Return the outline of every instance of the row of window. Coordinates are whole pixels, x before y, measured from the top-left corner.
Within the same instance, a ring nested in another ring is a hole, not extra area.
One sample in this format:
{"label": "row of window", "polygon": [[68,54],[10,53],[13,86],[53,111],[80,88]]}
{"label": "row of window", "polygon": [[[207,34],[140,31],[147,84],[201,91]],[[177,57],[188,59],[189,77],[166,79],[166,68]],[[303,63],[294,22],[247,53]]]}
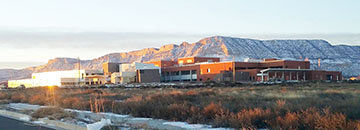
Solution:
{"label": "row of window", "polygon": [[[192,59],[188,59],[187,61],[186,59],[186,63],[193,63],[193,60]],[[185,62],[183,60],[179,60],[178,63],[179,64],[183,64]]]}
{"label": "row of window", "polygon": [[[160,74],[168,76],[172,75],[170,76],[180,75],[181,72],[181,75],[190,75],[190,70],[187,71],[180,71],[168,72],[164,72]],[[191,70],[191,74],[195,74],[198,72],[195,70]]]}

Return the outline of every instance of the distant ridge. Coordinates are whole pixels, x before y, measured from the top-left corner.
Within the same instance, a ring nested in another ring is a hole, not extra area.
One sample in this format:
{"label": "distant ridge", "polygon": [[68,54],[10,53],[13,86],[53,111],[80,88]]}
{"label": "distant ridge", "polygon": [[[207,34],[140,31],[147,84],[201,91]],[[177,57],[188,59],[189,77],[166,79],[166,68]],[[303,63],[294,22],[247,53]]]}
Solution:
{"label": "distant ridge", "polygon": [[[262,40],[238,38],[219,36],[214,36],[212,37],[204,38],[197,42],[191,43],[184,42],[178,45],[174,44],[168,44],[158,48],[148,48],[135,51],[119,53],[112,53],[90,60],[81,60],[81,67],[85,69],[101,69],[102,63],[110,61],[111,62],[143,62],[153,60],[173,60],[180,57],[201,56],[206,56],[219,57],[223,60],[230,60],[235,56],[237,61],[241,61],[245,58],[274,58],[296,60],[303,60],[307,57],[312,64],[312,69],[321,69],[343,71],[343,75],[346,76],[360,75],[360,46],[336,45],[332,45],[328,42],[324,40]],[[39,72],[76,69],[77,59],[71,58],[56,58],[50,60],[47,64],[32,68],[29,68],[21,70],[0,70],[0,81],[8,80],[10,77],[7,73],[17,73],[11,77],[15,79],[24,78],[32,72]],[[321,60],[321,68],[317,68],[316,64],[319,57]],[[300,59],[301,56],[304,59]]]}

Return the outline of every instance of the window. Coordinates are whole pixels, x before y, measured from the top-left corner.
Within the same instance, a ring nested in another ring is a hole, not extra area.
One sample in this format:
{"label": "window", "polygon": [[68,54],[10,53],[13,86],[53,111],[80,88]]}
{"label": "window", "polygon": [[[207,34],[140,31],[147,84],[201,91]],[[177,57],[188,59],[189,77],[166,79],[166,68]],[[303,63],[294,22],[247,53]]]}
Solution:
{"label": "window", "polygon": [[192,63],[193,62],[192,59],[188,59],[187,62],[188,63]]}
{"label": "window", "polygon": [[190,73],[190,71],[181,71],[181,75],[189,75]]}
{"label": "window", "polygon": [[177,72],[171,72],[171,76],[179,75],[179,71],[175,71]]}
{"label": "window", "polygon": [[207,72],[210,73],[210,68],[209,69],[208,67]]}
{"label": "window", "polygon": [[193,71],[190,73],[195,74],[197,73],[196,70],[191,70]]}
{"label": "window", "polygon": [[178,62],[179,64],[183,64],[183,60],[179,60]]}

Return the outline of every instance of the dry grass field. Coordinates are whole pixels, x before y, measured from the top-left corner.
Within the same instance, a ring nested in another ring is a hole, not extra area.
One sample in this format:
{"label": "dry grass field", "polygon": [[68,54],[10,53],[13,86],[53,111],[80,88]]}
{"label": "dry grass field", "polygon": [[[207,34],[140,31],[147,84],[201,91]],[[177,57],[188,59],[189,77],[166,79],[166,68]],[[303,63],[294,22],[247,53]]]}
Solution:
{"label": "dry grass field", "polygon": [[136,117],[146,117],[170,120],[175,121],[185,121],[191,123],[197,123],[208,124],[218,127],[226,127],[252,129],[262,128],[279,129],[344,129],[348,130],[355,129],[360,129],[360,83],[308,83],[306,84],[283,85],[261,86],[248,86],[244,85],[233,87],[215,87],[183,88],[115,88],[77,89],[43,88],[22,89],[4,90],[0,92],[0,99],[2,103],[14,102],[18,102],[42,105],[52,105],[64,108],[69,108],[99,112],[110,112],[122,114],[129,114]]}

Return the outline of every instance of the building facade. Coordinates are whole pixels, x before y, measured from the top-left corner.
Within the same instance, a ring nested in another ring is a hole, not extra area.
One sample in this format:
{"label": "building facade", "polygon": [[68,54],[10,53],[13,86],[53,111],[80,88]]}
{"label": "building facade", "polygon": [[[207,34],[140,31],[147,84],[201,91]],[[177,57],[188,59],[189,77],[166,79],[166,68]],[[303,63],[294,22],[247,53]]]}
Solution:
{"label": "building facade", "polygon": [[111,75],[112,73],[119,72],[119,65],[122,63],[117,63],[105,62],[105,64],[104,62],[102,66],[104,74],[105,75]]}
{"label": "building facade", "polygon": [[335,71],[314,70],[310,70],[310,61],[295,61],[272,59],[255,60],[253,59],[246,62],[220,62],[220,58],[206,57],[188,57],[186,58],[180,58],[176,61],[152,61],[146,63],[151,63],[157,66],[161,67],[161,81],[165,82],[188,81],[199,81],[203,82],[208,81],[229,81],[231,78],[231,81],[251,81],[255,82],[257,81],[296,80],[342,80],[341,72]]}
{"label": "building facade", "polygon": [[160,71],[161,73],[160,67],[157,66],[153,64],[145,63],[139,63],[135,62],[131,64],[121,64],[120,63],[118,72],[113,73],[111,76],[111,83],[115,84],[132,83],[141,83],[156,82],[160,82]]}
{"label": "building facade", "polygon": [[15,80],[8,81],[8,87],[12,88],[21,86],[26,87],[53,86],[66,87],[103,84],[108,83],[118,84],[127,83],[138,83],[161,82],[205,82],[209,81],[224,82],[252,82],[283,81],[302,81],[325,80],[333,81],[342,80],[342,75],[340,71],[310,70],[310,61],[295,61],[272,59],[265,59],[261,60],[257,59],[248,59],[243,62],[232,61],[222,62],[221,63],[220,58],[206,57],[188,57],[184,58],[180,58],[175,61],[154,61],[143,63],[137,63],[135,62],[130,64],[116,63],[103,63],[103,71],[95,70],[79,70],[57,71],[51,72],[33,73],[31,79]]}
{"label": "building facade", "polygon": [[105,82],[105,77],[103,76],[103,72],[98,70],[87,70],[84,69],[80,70],[75,70],[61,71],[45,72],[37,73],[33,73],[31,79],[13,80],[8,81],[8,86],[9,88],[13,88],[21,86],[27,87],[32,87],[51,86],[60,86],[64,87],[69,86],[82,86],[88,84],[88,85],[97,84],[101,84]]}

